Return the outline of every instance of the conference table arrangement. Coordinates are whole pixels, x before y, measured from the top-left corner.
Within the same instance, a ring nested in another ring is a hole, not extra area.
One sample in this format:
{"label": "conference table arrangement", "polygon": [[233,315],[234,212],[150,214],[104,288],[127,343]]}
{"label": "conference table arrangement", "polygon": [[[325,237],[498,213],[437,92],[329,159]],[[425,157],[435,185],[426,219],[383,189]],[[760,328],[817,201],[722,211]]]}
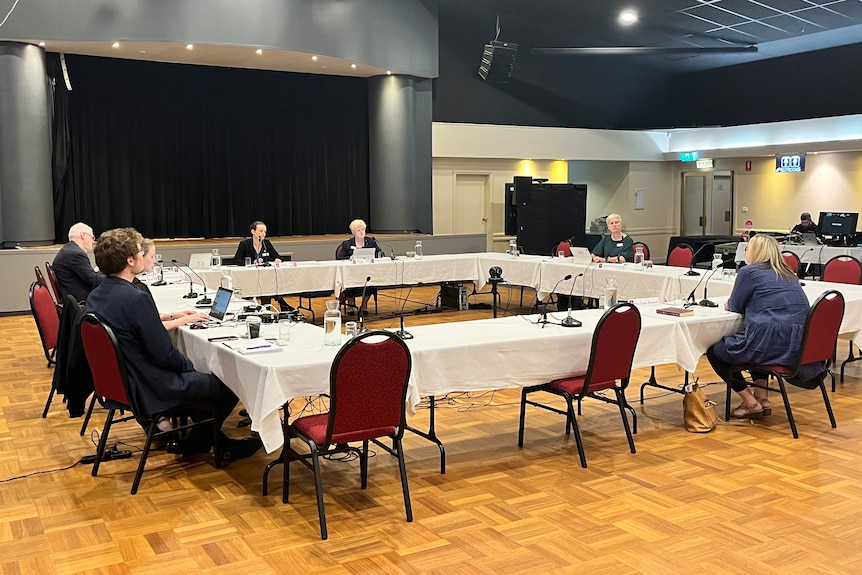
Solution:
{"label": "conference table arrangement", "polygon": [[[365,263],[331,262],[275,268],[236,268],[231,272],[235,287],[243,275],[265,277],[242,284],[244,298],[246,285],[263,289],[278,282],[280,286],[293,285],[298,292],[324,288],[325,282],[331,290],[363,284],[367,277],[379,278],[374,285],[412,285],[471,278],[481,285],[485,266],[501,266],[504,280],[511,285],[522,283],[538,292],[600,296],[607,277],[616,279],[621,299],[634,299],[642,317],[642,329],[634,359],[634,368],[676,363],[687,372],[693,372],[705,350],[723,336],[741,330],[742,316],[722,309],[736,277],[717,270],[698,270],[699,276],[687,275],[687,269],[656,266],[573,264],[570,259],[527,256],[512,258],[504,254],[468,254],[447,256],[427,256],[418,261],[386,260]],[[586,372],[593,332],[604,310],[590,309],[571,312],[583,325],[572,329],[559,325],[567,312],[548,313],[544,323],[540,314],[411,327],[409,331],[415,338],[406,341],[414,361],[406,404],[411,415],[422,397],[440,396],[447,393],[521,387]],[[252,429],[260,434],[267,452],[276,451],[283,443],[280,408],[294,398],[314,396],[328,392],[330,367],[339,347],[324,345],[323,328],[307,323],[296,323],[285,346],[273,344],[278,337],[278,324],[262,324],[260,338],[248,341],[244,322],[228,322],[201,331],[182,327],[176,333],[178,347],[192,359],[196,369],[216,374],[240,397],[252,420]],[[847,305],[841,334],[855,340],[862,332],[862,287],[811,281],[803,287],[811,302],[827,289],[837,289],[844,294]],[[194,300],[182,298],[189,290],[187,282],[150,288],[160,310],[168,312],[189,307]],[[657,313],[660,308],[679,304],[691,293],[697,301],[704,299],[704,285],[717,307],[691,306],[692,315],[678,317]],[[221,277],[221,270],[208,270],[200,274],[208,283]],[[239,312],[248,301],[232,300],[230,311]],[[243,346],[252,347],[259,341],[264,353],[242,350]],[[221,337],[238,337],[229,342],[209,341]],[[298,271],[297,279],[284,272]]]}

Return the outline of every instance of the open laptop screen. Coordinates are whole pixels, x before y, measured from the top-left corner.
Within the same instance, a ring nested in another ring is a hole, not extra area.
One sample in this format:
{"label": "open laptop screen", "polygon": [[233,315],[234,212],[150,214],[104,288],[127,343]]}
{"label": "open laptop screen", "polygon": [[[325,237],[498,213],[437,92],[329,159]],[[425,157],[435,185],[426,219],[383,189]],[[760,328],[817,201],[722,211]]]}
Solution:
{"label": "open laptop screen", "polygon": [[223,320],[227,311],[232,295],[233,291],[227,288],[219,287],[213,300],[213,304],[209,315],[214,319],[219,320]]}

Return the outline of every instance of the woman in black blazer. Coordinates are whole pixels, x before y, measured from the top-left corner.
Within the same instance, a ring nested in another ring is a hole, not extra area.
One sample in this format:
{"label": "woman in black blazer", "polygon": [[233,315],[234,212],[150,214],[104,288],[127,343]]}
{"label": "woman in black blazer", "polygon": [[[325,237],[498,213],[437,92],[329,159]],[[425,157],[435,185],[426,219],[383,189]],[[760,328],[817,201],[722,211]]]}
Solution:
{"label": "woman in black blazer", "polygon": [[[245,259],[249,257],[253,265],[267,265],[271,262],[278,263],[282,261],[281,256],[272,244],[266,237],[267,231],[266,225],[260,221],[253,221],[250,226],[251,237],[240,241],[233,260],[236,265],[244,265]],[[294,307],[287,303],[282,295],[276,296],[281,311],[294,311]],[[261,305],[270,305],[272,297],[267,296],[260,296]]]}

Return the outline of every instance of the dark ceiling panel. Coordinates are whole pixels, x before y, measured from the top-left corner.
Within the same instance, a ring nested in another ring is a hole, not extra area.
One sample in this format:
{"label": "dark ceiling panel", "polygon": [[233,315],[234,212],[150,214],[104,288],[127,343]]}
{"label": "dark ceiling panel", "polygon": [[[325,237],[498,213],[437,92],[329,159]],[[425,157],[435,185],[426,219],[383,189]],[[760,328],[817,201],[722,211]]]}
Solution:
{"label": "dark ceiling panel", "polygon": [[[758,22],[751,22],[734,28],[735,31],[740,33],[739,38],[750,37],[754,37],[758,39],[757,43],[786,39],[790,37],[789,33],[771,26],[767,26]],[[748,35],[743,37],[742,33]]]}
{"label": "dark ceiling panel", "polygon": [[760,3],[747,0],[721,0],[713,5],[714,6],[739,14],[753,20],[756,20],[767,17],[776,15],[780,12]]}
{"label": "dark ceiling panel", "polygon": [[700,19],[712,23],[711,28],[716,28],[726,26],[730,26],[748,21],[749,20],[734,13],[718,9],[711,6],[700,7],[684,11],[694,19]]}
{"label": "dark ceiling panel", "polygon": [[852,23],[848,17],[830,10],[822,8],[813,8],[796,12],[792,15],[813,23],[825,29],[833,29],[842,27]]}

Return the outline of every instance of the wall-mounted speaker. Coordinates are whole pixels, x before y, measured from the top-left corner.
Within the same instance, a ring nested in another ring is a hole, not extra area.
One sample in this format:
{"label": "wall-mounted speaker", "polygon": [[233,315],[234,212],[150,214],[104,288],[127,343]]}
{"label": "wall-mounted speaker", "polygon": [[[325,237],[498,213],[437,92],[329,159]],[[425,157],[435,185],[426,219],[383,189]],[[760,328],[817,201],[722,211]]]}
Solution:
{"label": "wall-mounted speaker", "polygon": [[502,42],[495,40],[485,44],[481,63],[478,70],[480,77],[489,82],[494,82],[503,83],[507,82],[511,76],[518,48],[518,44]]}

